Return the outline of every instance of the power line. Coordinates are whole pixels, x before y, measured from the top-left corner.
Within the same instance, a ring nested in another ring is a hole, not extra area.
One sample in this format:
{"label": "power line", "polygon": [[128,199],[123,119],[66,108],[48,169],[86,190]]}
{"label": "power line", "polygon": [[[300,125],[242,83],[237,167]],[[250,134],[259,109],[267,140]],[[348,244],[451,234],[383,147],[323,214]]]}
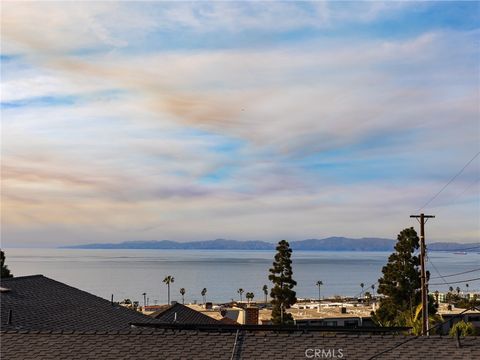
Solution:
{"label": "power line", "polygon": [[480,246],[473,246],[475,247],[461,248],[454,249],[440,250],[432,250],[435,251],[439,251],[446,252],[444,251],[452,252],[463,251],[476,249],[480,248]]}
{"label": "power line", "polygon": [[472,182],[458,195],[457,196],[454,200],[458,199],[460,197],[465,193],[474,185],[478,182],[480,181],[480,177],[477,178],[477,179]]}
{"label": "power line", "polygon": [[446,285],[448,285],[448,284],[444,278],[434,264],[428,256],[427,255],[427,259],[431,264],[441,279],[443,280]]}
{"label": "power line", "polygon": [[480,151],[479,151],[464,165],[462,169],[449,180],[439,191],[418,210],[419,211],[423,209],[427,206],[443,192],[460,174],[462,174],[465,169],[474,161],[476,157],[480,155]]}
{"label": "power line", "polygon": [[[443,276],[440,274],[439,275],[441,276],[437,277],[433,277],[429,279],[434,279],[450,277],[461,275],[478,271],[480,271],[480,268],[476,268],[478,269],[474,269],[458,273],[452,274],[447,275]],[[429,260],[434,268],[435,268],[434,264],[432,263],[430,259]],[[438,269],[437,272],[438,274]]]}
{"label": "power line", "polygon": [[[467,283],[473,281],[480,280],[480,278],[472,278],[474,279],[470,279],[459,281],[449,282],[445,282],[446,286],[447,285],[462,283]],[[432,285],[445,285],[441,283],[435,283],[433,284],[429,284]]]}
{"label": "power line", "polygon": [[[357,295],[353,297],[357,298],[361,296],[363,292],[364,293],[365,293],[369,290],[365,291],[363,289],[361,292],[357,293]],[[378,283],[378,281],[374,283],[373,283],[368,287],[367,288],[367,289],[371,289],[375,284],[375,287]],[[374,296],[373,292],[371,295]],[[373,288],[372,291],[374,291]],[[377,290],[378,292],[378,287]]]}

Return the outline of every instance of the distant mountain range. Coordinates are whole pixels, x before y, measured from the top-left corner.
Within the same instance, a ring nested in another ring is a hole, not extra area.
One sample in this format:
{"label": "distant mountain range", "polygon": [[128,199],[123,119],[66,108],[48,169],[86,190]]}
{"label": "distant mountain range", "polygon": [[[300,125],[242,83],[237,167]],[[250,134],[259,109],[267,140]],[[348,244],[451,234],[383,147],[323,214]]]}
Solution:
{"label": "distant mountain range", "polygon": [[[179,242],[167,240],[155,241],[129,241],[118,243],[98,243],[68,246],[64,246],[61,248],[80,249],[178,249],[191,250],[195,249],[210,250],[275,250],[276,244],[263,241],[243,241],[220,239],[212,240],[188,242]],[[393,251],[394,247],[396,241],[391,239],[377,238],[363,238],[357,239],[341,237],[331,237],[323,239],[310,239],[290,242],[292,250],[339,251]],[[428,244],[428,249],[432,251],[463,251],[477,249],[476,251],[480,251],[480,243],[471,243],[463,244],[448,242],[443,243],[442,242]]]}

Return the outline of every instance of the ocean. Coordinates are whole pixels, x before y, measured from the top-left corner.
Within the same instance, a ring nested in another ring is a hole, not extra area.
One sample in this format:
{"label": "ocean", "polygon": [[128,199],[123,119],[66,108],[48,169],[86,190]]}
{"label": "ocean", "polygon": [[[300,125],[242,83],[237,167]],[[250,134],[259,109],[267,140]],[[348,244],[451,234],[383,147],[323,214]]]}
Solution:
{"label": "ocean", "polygon": [[[237,289],[242,288],[247,292],[253,292],[256,300],[264,300],[262,286],[271,284],[268,279],[268,271],[273,261],[274,251],[204,250],[130,250],[42,249],[6,249],[6,263],[15,276],[41,274],[107,299],[113,294],[116,301],[120,301],[126,298],[143,303],[142,293],[146,292],[150,304],[167,303],[167,287],[162,281],[166,275],[172,275],[175,279],[171,287],[172,300],[182,300],[178,290],[183,287],[186,291],[185,302],[202,302],[201,290],[207,287],[207,301],[224,302],[239,298]],[[370,286],[377,281],[390,253],[384,252],[349,252],[293,251],[293,266],[294,278],[298,284],[296,288],[298,298],[318,298],[318,289],[315,284],[319,280],[323,281],[321,296],[358,296],[361,291],[360,283],[365,283],[364,291],[371,291]],[[445,285],[436,270],[443,276],[480,268],[480,254],[475,252],[462,255],[440,252],[430,252],[427,267],[431,273],[431,284],[444,284],[430,286],[430,291],[446,291],[450,285],[465,290],[465,284]],[[480,271],[448,277],[444,280],[450,282],[478,278]],[[469,282],[469,291],[480,291],[480,280]]]}

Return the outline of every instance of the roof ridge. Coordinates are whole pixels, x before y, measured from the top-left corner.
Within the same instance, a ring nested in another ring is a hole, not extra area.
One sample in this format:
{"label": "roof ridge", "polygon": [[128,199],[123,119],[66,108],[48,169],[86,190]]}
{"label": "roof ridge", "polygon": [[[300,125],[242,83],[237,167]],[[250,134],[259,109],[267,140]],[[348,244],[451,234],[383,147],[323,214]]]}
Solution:
{"label": "roof ridge", "polygon": [[30,278],[41,277],[47,278],[47,277],[41,274],[35,274],[35,275],[17,276],[12,277],[8,278],[1,278],[1,282],[8,281],[21,280]]}
{"label": "roof ridge", "polygon": [[[192,332],[199,333],[199,330],[187,329],[158,329],[159,331],[140,329],[116,330],[45,330],[23,329],[0,329],[0,334],[16,334],[55,335],[136,335],[164,335],[165,331],[185,333]],[[420,339],[424,340],[428,340],[432,337],[424,338],[419,337],[417,338],[413,335],[394,335],[387,336],[380,334],[376,335],[366,335],[366,337],[375,338],[395,338],[399,339],[412,338],[412,340],[416,340]],[[329,334],[328,338],[337,338],[364,337],[356,334]],[[266,330],[261,336],[268,336],[269,334],[277,336],[278,333]],[[447,339],[452,339],[449,335],[442,336],[439,335],[434,338]],[[462,339],[480,339],[480,336],[467,336]],[[291,336],[294,334],[285,333],[286,336]],[[325,337],[325,333],[320,336]],[[221,331],[217,331],[218,333],[222,333]],[[299,332],[303,335],[305,333]]]}

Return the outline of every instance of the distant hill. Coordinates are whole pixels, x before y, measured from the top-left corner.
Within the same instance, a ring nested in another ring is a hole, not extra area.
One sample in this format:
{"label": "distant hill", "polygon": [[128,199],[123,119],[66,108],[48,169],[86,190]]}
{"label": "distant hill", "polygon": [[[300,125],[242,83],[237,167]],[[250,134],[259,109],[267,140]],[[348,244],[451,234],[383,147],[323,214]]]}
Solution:
{"label": "distant hill", "polygon": [[336,251],[392,251],[396,242],[390,239],[376,238],[363,238],[357,239],[341,237],[330,237],[323,239],[311,239],[291,242],[292,249],[297,250],[313,250]]}
{"label": "distant hill", "polygon": [[[188,242],[178,242],[167,240],[155,241],[129,241],[118,243],[99,243],[68,246],[64,246],[61,248],[80,249],[177,249],[192,250],[196,249],[211,250],[274,250],[277,244],[261,241],[243,241],[220,239],[212,240]],[[393,239],[375,238],[362,238],[358,239],[341,237],[330,237],[323,239],[310,239],[290,242],[291,246],[293,250],[329,251],[393,251],[395,243]],[[480,250],[480,243],[461,244],[457,243],[440,243],[436,243],[428,244],[428,249],[432,251],[458,251],[469,250],[473,248]]]}
{"label": "distant hill", "polygon": [[187,242],[177,242],[168,240],[156,241],[130,241],[118,243],[105,243],[89,244],[69,246],[64,246],[61,248],[92,249],[182,249],[187,250],[191,249],[230,250],[270,250],[275,249],[275,245],[271,243],[260,241],[242,241],[219,239],[214,240]]}

